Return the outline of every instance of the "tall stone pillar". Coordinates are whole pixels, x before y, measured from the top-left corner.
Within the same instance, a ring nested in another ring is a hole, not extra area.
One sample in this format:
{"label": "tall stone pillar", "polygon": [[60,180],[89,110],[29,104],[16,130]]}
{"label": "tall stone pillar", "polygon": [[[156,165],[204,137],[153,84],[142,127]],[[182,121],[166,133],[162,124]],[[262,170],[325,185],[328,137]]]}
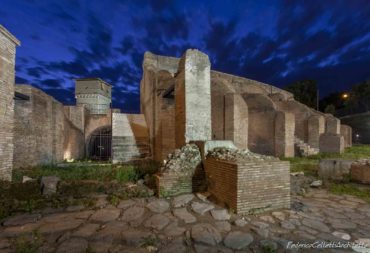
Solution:
{"label": "tall stone pillar", "polygon": [[325,133],[330,134],[340,134],[340,120],[332,116],[328,116],[327,118],[326,116],[326,129]]}
{"label": "tall stone pillar", "polygon": [[233,141],[236,147],[240,149],[248,149],[248,107],[243,98],[240,94],[235,94],[231,93],[225,95],[225,139]]}
{"label": "tall stone pillar", "polygon": [[16,46],[20,46],[20,42],[9,32],[2,26],[0,24],[0,180],[6,180],[10,181],[12,178],[13,156],[14,148],[13,138],[14,132],[13,133],[14,125],[14,93],[15,71],[15,62]]}
{"label": "tall stone pillar", "polygon": [[294,143],[295,123],[295,118],[294,114],[282,111],[278,111],[275,118],[275,156],[282,157],[294,157]]}
{"label": "tall stone pillar", "polygon": [[323,116],[319,115],[312,115],[308,120],[308,143],[311,147],[315,148],[319,148],[319,143],[320,135],[325,132],[325,120]]}
{"label": "tall stone pillar", "polygon": [[210,62],[207,55],[197,50],[192,49],[188,49],[183,56],[180,62],[175,84],[175,107],[176,147],[178,148],[191,141],[202,141],[211,140],[212,131],[211,124],[211,101],[210,78]]}

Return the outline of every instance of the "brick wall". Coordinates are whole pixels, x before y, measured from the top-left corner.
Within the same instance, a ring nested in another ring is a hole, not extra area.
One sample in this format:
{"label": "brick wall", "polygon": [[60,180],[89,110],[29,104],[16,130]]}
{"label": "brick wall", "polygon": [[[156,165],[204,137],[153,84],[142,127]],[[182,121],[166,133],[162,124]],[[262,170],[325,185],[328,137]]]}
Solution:
{"label": "brick wall", "polygon": [[53,98],[40,90],[28,85],[15,85],[16,91],[29,96],[29,100],[16,100],[15,107],[15,124],[14,131],[16,136],[14,144],[14,168],[29,167],[63,161],[63,159],[72,158],[76,159],[83,158],[84,154],[84,143],[83,132],[73,125],[73,123],[64,115],[64,106]]}
{"label": "brick wall", "polygon": [[14,103],[13,99],[14,95],[15,60],[16,47],[20,42],[2,26],[0,24],[0,180],[11,180],[12,176],[13,153],[14,147],[13,139],[14,135],[13,131],[14,125]]}
{"label": "brick wall", "polygon": [[225,203],[228,207],[233,209],[238,213],[243,214],[251,212],[259,212],[285,208],[290,208],[290,183],[289,162],[284,161],[260,162],[240,162],[236,163],[232,162],[216,160],[212,158],[207,158],[204,163],[206,176],[209,187],[208,190],[218,201]]}

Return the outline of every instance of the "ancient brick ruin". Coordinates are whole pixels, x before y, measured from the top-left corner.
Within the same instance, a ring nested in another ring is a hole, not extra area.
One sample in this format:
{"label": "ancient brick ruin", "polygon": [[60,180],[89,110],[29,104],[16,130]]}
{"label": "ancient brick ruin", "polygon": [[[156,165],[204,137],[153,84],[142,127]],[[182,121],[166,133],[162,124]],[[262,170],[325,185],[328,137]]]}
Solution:
{"label": "ancient brick ruin", "polygon": [[[339,153],[352,144],[351,129],[329,114],[324,114],[295,101],[291,93],[267,84],[211,70],[211,65],[207,55],[197,50],[190,49],[185,52],[181,59],[145,53],[143,63],[143,75],[140,86],[141,114],[125,114],[111,107],[111,85],[98,78],[83,78],[75,80],[76,105],[64,105],[38,89],[26,84],[14,85],[15,47],[20,43],[4,28],[0,26],[0,118],[0,179],[11,180],[12,169],[55,163],[75,159],[103,159],[116,163],[130,162],[138,159],[149,158],[163,163],[163,167],[157,177],[158,195],[171,195],[207,189],[218,199],[239,212],[247,212],[251,209],[273,209],[289,207],[289,164],[273,157],[292,157],[296,155],[310,155],[319,152],[330,152]],[[208,156],[218,148],[225,148],[222,152],[244,154],[237,159],[229,159],[227,155]]]}

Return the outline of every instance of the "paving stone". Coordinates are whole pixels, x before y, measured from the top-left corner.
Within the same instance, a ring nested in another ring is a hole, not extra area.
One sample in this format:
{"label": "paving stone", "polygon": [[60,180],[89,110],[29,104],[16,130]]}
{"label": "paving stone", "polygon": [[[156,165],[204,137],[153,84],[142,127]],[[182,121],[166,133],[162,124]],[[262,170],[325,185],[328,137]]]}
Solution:
{"label": "paving stone", "polygon": [[129,200],[124,200],[120,201],[120,202],[117,206],[117,208],[124,209],[126,209],[134,205],[135,205],[136,202],[131,199],[127,199]]}
{"label": "paving stone", "polygon": [[38,229],[40,226],[40,224],[38,223],[29,223],[21,226],[17,226],[7,227],[3,230],[1,231],[0,235],[3,237],[12,237],[30,234],[32,234],[33,231]]}
{"label": "paving stone", "polygon": [[66,209],[67,212],[75,212],[83,210],[85,207],[82,205],[76,205],[72,206],[68,206]]}
{"label": "paving stone", "polygon": [[97,253],[105,253],[110,252],[110,250],[113,246],[112,242],[110,241],[94,241],[90,242],[90,245],[89,245],[92,250],[92,252]]}
{"label": "paving stone", "polygon": [[137,247],[141,245],[142,241],[146,238],[147,238],[152,235],[151,234],[150,232],[134,229],[128,229],[130,230],[126,230],[123,234],[122,232],[122,238],[123,240],[127,245]]}
{"label": "paving stone", "polygon": [[337,237],[344,240],[350,240],[351,238],[352,237],[348,234],[343,232],[335,231],[331,234],[334,235],[336,237]]}
{"label": "paving stone", "polygon": [[269,226],[269,224],[262,222],[257,221],[253,221],[252,223],[251,221],[251,225],[257,228],[268,228]]}
{"label": "paving stone", "polygon": [[243,219],[238,219],[234,221],[234,224],[239,227],[243,227],[249,223]]}
{"label": "paving stone", "polygon": [[314,239],[318,238],[304,231],[300,230],[296,230],[292,233],[296,235],[301,239],[316,240]]}
{"label": "paving stone", "polygon": [[281,221],[284,220],[285,220],[285,214],[282,212],[272,212],[272,216],[277,219]]}
{"label": "paving stone", "polygon": [[209,202],[208,199],[208,198],[210,194],[206,192],[204,193],[196,193],[196,196],[201,200],[204,202]]}
{"label": "paving stone", "polygon": [[305,218],[302,220],[302,224],[313,229],[318,230],[322,232],[330,232],[330,228],[322,222],[317,220],[314,220]]}
{"label": "paving stone", "polygon": [[73,233],[73,236],[79,237],[83,237],[86,238],[91,236],[99,229],[100,225],[96,224],[89,223],[85,224],[79,228],[78,229],[78,230]]}
{"label": "paving stone", "polygon": [[116,241],[120,241],[121,239],[121,235],[126,232],[125,231],[129,229],[128,225],[126,223],[118,221],[114,221],[104,225],[104,226],[90,237],[90,241],[93,241],[97,243],[100,242],[112,243]]}
{"label": "paving stone", "polygon": [[88,242],[86,239],[80,238],[72,238],[68,240],[63,242],[58,248],[56,252],[59,253],[77,253],[86,252],[86,251],[88,247]]}
{"label": "paving stone", "polygon": [[60,220],[59,222],[51,223],[47,223],[41,226],[38,230],[41,233],[49,234],[53,234],[70,230],[74,229],[81,225],[84,222],[81,220],[76,219],[72,220],[68,220],[64,221],[65,220]]}
{"label": "paving stone", "polygon": [[[351,248],[356,252],[366,253],[370,252],[370,239],[368,238],[360,238],[355,241],[355,243],[359,244],[357,246],[353,247]],[[360,247],[363,246],[365,247]]]}
{"label": "paving stone", "polygon": [[169,204],[166,200],[162,199],[158,199],[151,201],[148,205],[147,203],[147,208],[151,210],[152,212],[161,213],[166,212],[169,208]]}
{"label": "paving stone", "polygon": [[105,209],[101,209],[95,212],[90,218],[91,221],[96,222],[104,223],[115,220],[120,216],[120,209],[114,208],[107,208]]}
{"label": "paving stone", "polygon": [[306,226],[299,226],[299,229],[307,232],[314,235],[318,234],[319,232],[313,229]]}
{"label": "paving stone", "polygon": [[222,238],[221,234],[210,224],[206,223],[200,223],[195,225],[194,225],[191,230],[191,236],[194,241],[200,243],[202,243],[210,245],[217,245],[220,241],[221,243]]}
{"label": "paving stone", "polygon": [[261,237],[263,238],[267,238],[269,235],[269,230],[266,228],[260,228],[252,227],[251,230]]}
{"label": "paving stone", "polygon": [[177,222],[173,222],[165,228],[163,232],[167,235],[165,236],[173,237],[183,235],[186,230],[185,228],[181,227],[178,226]]}
{"label": "paving stone", "polygon": [[354,223],[347,220],[341,219],[335,219],[329,218],[328,220],[332,227],[336,229],[356,229],[357,225]]}
{"label": "paving stone", "polygon": [[224,240],[224,245],[229,248],[236,250],[241,250],[245,248],[250,244],[253,242],[253,236],[247,233],[246,233],[239,231],[234,231],[227,234]]}
{"label": "paving stone", "polygon": [[266,249],[266,248],[270,249],[270,253],[272,251],[276,251],[278,249],[278,245],[275,241],[269,240],[261,240],[260,243],[261,247]]}
{"label": "paving stone", "polygon": [[192,213],[188,212],[186,208],[182,208],[178,209],[174,209],[173,212],[174,216],[178,217],[180,219],[186,223],[192,223],[196,222],[196,217],[191,214]]}
{"label": "paving stone", "polygon": [[287,220],[285,221],[280,222],[281,227],[285,229],[291,230],[295,229],[295,225],[290,222],[290,221]]}
{"label": "paving stone", "polygon": [[181,195],[174,198],[172,204],[173,202],[173,207],[178,208],[178,207],[182,207],[188,204],[194,197],[194,195],[192,194],[183,194],[185,195]]}
{"label": "paving stone", "polygon": [[4,238],[0,238],[0,249],[2,249],[9,248],[11,245],[10,241]]}
{"label": "paving stone", "polygon": [[260,216],[259,218],[260,220],[274,224],[275,222],[274,218],[268,215],[263,215],[265,216]]}
{"label": "paving stone", "polygon": [[157,230],[161,230],[162,229],[166,226],[167,226],[170,221],[168,217],[162,214],[156,214],[152,216],[144,223],[145,228],[146,227],[149,228],[153,228]]}
{"label": "paving stone", "polygon": [[165,246],[158,252],[161,253],[172,253],[176,252],[177,253],[183,253],[188,252],[188,250],[186,246],[185,246],[183,242],[176,240]]}
{"label": "paving stone", "polygon": [[13,217],[7,218],[3,223],[4,226],[18,226],[23,225],[29,223],[34,223],[40,219],[41,218],[41,214],[21,214],[23,215],[18,215]]}
{"label": "paving stone", "polygon": [[[131,247],[124,245],[115,245],[111,247],[110,246],[109,251],[105,251],[104,253],[108,252],[111,253],[148,253],[148,250],[145,248]],[[155,252],[154,250],[153,252]]]}
{"label": "paving stone", "polygon": [[229,222],[227,221],[217,221],[219,222],[215,222],[215,226],[221,233],[225,232],[229,232],[231,230],[231,226]]}
{"label": "paving stone", "polygon": [[201,244],[196,244],[194,245],[195,251],[197,253],[218,253],[218,249],[212,246],[209,246]]}
{"label": "paving stone", "polygon": [[201,215],[203,215],[207,212],[213,209],[214,209],[214,205],[206,203],[193,202],[191,206],[193,211]]}
{"label": "paving stone", "polygon": [[231,216],[226,209],[218,209],[220,210],[213,209],[212,211],[211,209],[211,214],[214,219],[217,220],[229,220]]}
{"label": "paving stone", "polygon": [[121,219],[124,221],[129,222],[142,218],[145,212],[145,209],[142,207],[132,206],[134,207],[129,207],[128,209],[123,212]]}

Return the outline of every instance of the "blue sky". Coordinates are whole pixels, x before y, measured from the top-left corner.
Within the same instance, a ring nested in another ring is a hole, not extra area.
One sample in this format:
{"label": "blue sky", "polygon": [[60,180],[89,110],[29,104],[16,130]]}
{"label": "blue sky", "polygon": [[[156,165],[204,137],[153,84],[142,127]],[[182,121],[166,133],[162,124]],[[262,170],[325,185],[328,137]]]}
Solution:
{"label": "blue sky", "polygon": [[297,80],[312,79],[317,81],[322,95],[337,91],[348,90],[352,85],[370,78],[370,2],[366,0],[343,1],[329,0],[300,1],[296,0],[245,1],[191,0],[186,1],[106,0],[0,0],[0,22],[22,42],[22,46],[18,48],[16,63],[16,82],[31,84],[42,89],[64,103],[69,104],[74,103],[74,85],[73,78],[92,77],[99,77],[113,84],[113,105],[129,112],[137,112],[139,108],[139,85],[142,73],[141,66],[144,52],[149,51],[159,54],[180,57],[187,48],[198,48],[209,55],[213,69],[242,76],[282,87]]}

